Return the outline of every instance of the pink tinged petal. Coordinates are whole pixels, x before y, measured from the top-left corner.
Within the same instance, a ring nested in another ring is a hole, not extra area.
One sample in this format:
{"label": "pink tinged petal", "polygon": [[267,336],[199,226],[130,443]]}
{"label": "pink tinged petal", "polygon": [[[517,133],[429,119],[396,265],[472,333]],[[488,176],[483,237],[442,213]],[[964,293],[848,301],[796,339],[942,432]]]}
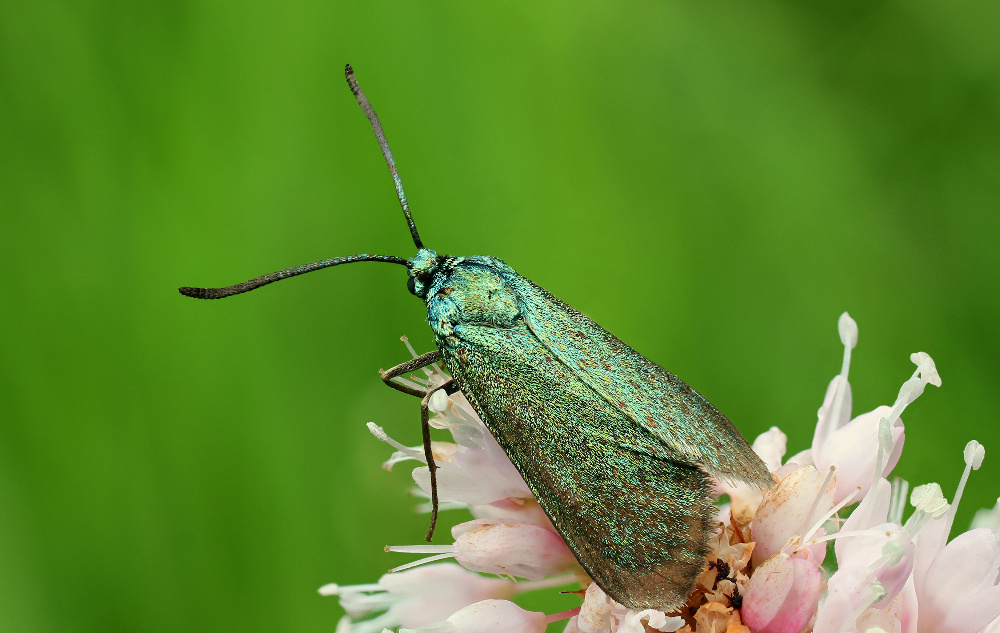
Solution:
{"label": "pink tinged petal", "polygon": [[782,552],[778,552],[754,571],[743,597],[742,615],[745,623],[754,633],[798,633],[804,629],[816,612],[821,586],[821,577],[818,566],[803,558],[793,558]]}
{"label": "pink tinged petal", "polygon": [[1000,633],[1000,617],[999,617],[993,621],[982,630],[981,633]]}
{"label": "pink tinged petal", "polygon": [[[493,501],[507,497],[532,497],[533,495],[521,476],[485,426],[481,426],[482,435],[476,438],[476,445],[459,451],[455,457],[455,463],[477,481]],[[456,436],[456,440],[462,446],[462,441]]]}
{"label": "pink tinged petal", "polygon": [[815,467],[805,466],[789,474],[765,494],[751,526],[751,536],[756,545],[752,556],[755,563],[759,563],[769,558],[786,545],[792,536],[804,536],[804,532],[812,527],[812,523],[833,507],[833,496],[836,485],[836,477],[832,478],[824,489],[828,471],[817,471]]}
{"label": "pink tinged petal", "polygon": [[421,627],[417,629],[400,629],[400,633],[409,633],[413,631],[424,633],[544,633],[546,626],[546,617],[544,613],[527,611],[513,603],[505,600],[485,600],[468,606],[451,615],[443,623]]}
{"label": "pink tinged petal", "polygon": [[672,633],[680,629],[686,624],[683,618],[676,616],[668,616],[663,612],[651,609],[640,611],[627,611],[620,626],[616,629],[616,633],[645,633],[649,630],[645,627],[666,633]]}
{"label": "pink tinged petal", "polygon": [[418,567],[410,570],[384,575],[378,583],[385,591],[403,598],[388,610],[394,621],[404,626],[417,627],[442,620],[462,608],[482,600],[509,597],[514,593],[514,583],[507,580],[484,577],[469,571],[454,563],[442,563]]}
{"label": "pink tinged petal", "polygon": [[975,529],[961,534],[946,545],[934,558],[922,579],[917,579],[916,587],[919,604],[918,626],[921,633],[976,633],[1000,615],[1000,587],[997,583],[1000,576],[1000,547],[995,540],[993,532],[987,529]]}
{"label": "pink tinged petal", "polygon": [[836,539],[835,550],[838,567],[856,567],[863,568],[868,567],[882,557],[884,545],[891,539],[892,534],[900,528],[893,524],[886,523],[881,525],[871,526],[861,534],[848,533],[846,528],[842,530],[843,536]]}
{"label": "pink tinged petal", "polygon": [[[827,554],[828,541],[824,541],[810,545],[797,552],[795,556],[800,556],[812,561],[816,566],[821,566],[824,561]],[[826,530],[820,527],[809,540],[818,539],[826,536]]]}
{"label": "pink tinged petal", "polygon": [[894,602],[898,605],[897,611],[901,627],[901,633],[918,633],[917,625],[918,603],[914,586],[913,575],[911,574],[903,589]]}
{"label": "pink tinged petal", "polygon": [[896,541],[891,541],[882,549],[885,553],[889,547],[900,550],[895,559],[885,562],[875,570],[874,576],[883,587],[887,597],[875,604],[882,605],[887,601],[891,601],[900,593],[912,574],[915,557],[916,546],[911,540],[903,544]]}
{"label": "pink tinged petal", "polygon": [[826,440],[833,432],[847,424],[850,419],[852,400],[850,384],[839,374],[829,384],[822,404],[817,413],[818,418],[811,447],[815,463],[819,463],[822,457]]}
{"label": "pink tinged petal", "polygon": [[509,497],[484,505],[471,506],[469,510],[475,519],[495,519],[499,518],[510,519],[520,522],[533,523],[556,531],[547,516],[534,498],[523,498]]}
{"label": "pink tinged petal", "polygon": [[[875,479],[875,471],[879,448],[879,424],[881,419],[890,415],[892,409],[884,405],[870,412],[860,415],[829,436],[824,443],[820,452],[813,454],[818,468],[826,468],[832,465],[836,465],[838,482],[835,500],[840,501],[860,487],[862,496],[867,494]],[[900,457],[905,437],[902,421],[897,419],[889,425],[892,448],[888,456],[883,459],[881,477],[885,477],[892,471]]]}
{"label": "pink tinged petal", "polygon": [[881,631],[887,633],[900,633],[901,626],[898,618],[892,613],[877,609],[867,609],[857,620],[857,630],[869,633],[873,633]]}
{"label": "pink tinged petal", "polygon": [[[861,501],[841,527],[841,532],[848,532],[866,530],[882,524],[887,523],[892,495],[891,485],[886,479],[879,479]],[[847,538],[837,540],[836,547],[838,561],[842,559],[840,548],[851,543],[851,539]]]}
{"label": "pink tinged petal", "polygon": [[570,620],[567,630],[582,633],[601,633],[610,632],[615,620],[612,612],[615,605],[611,600],[595,583],[591,583],[586,589],[580,613]]}
{"label": "pink tinged petal", "polygon": [[752,448],[763,461],[771,472],[776,470],[781,467],[783,458],[787,449],[787,437],[777,426],[772,426],[769,430],[763,433],[756,438],[752,444]]}
{"label": "pink tinged petal", "polygon": [[[800,452],[788,458],[786,466],[794,465],[796,468],[809,465],[814,465],[812,450],[811,448]],[[775,471],[775,474],[779,476],[779,480],[783,475],[780,471]]]}
{"label": "pink tinged petal", "polygon": [[828,580],[826,598],[818,610],[814,626],[813,633],[843,633],[857,630],[854,626],[856,618],[863,612],[863,606],[872,602],[871,575],[867,569],[858,567],[841,567]]}
{"label": "pink tinged petal", "polygon": [[503,519],[478,519],[457,525],[452,529],[456,560],[465,567],[475,571],[520,577],[535,580],[565,571],[575,564],[575,558],[558,534],[539,525],[528,523],[520,523]]}

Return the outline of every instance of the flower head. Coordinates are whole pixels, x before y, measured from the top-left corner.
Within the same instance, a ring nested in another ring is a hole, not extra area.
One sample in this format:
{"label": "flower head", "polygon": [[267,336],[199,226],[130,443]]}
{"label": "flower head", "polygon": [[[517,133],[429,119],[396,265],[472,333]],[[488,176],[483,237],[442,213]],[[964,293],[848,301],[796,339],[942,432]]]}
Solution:
{"label": "flower head", "polygon": [[[672,613],[630,609],[617,603],[587,577],[521,477],[462,394],[437,391],[429,401],[433,428],[449,430],[452,442],[432,442],[442,509],[467,508],[475,518],[453,528],[451,545],[398,545],[386,549],[426,556],[401,566],[372,585],[323,586],[321,594],[339,596],[347,615],[337,627],[338,633],[375,633],[398,626],[400,633],[540,633],[552,622],[567,620],[564,633],[723,633],[1000,633],[1000,505],[978,514],[973,528],[948,541],[959,501],[972,472],[980,467],[986,452],[978,442],[969,442],[963,454],[966,465],[953,502],[949,504],[936,482],[916,486],[908,496],[913,509],[906,515],[908,483],[888,477],[901,456],[905,435],[901,414],[929,385],[942,385],[932,358],[921,351],[910,356],[917,369],[903,383],[893,403],[851,418],[850,360],[858,341],[858,324],[845,312],[837,324],[844,351],[841,371],[828,385],[810,447],[784,461],[788,437],[774,426],[752,443],[779,483],[767,491],[716,481],[716,490],[729,498],[720,508],[703,569],[685,606]],[[572,586],[582,599],[578,607],[552,615],[526,610],[509,600],[526,591]],[[422,447],[407,447],[389,437],[379,426],[368,424],[373,434],[397,449],[384,466],[425,459]],[[406,379],[418,390],[441,386],[447,375],[433,365],[421,376]],[[429,470],[423,465],[412,473],[419,488],[429,497]]]}

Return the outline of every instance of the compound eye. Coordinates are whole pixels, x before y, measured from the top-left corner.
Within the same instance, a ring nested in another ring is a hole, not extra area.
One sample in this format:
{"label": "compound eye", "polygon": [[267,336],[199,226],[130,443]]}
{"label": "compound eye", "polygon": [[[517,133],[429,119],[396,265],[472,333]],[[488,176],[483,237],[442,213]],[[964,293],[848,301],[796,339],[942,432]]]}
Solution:
{"label": "compound eye", "polygon": [[407,282],[407,288],[410,293],[416,296],[415,278],[410,277]]}

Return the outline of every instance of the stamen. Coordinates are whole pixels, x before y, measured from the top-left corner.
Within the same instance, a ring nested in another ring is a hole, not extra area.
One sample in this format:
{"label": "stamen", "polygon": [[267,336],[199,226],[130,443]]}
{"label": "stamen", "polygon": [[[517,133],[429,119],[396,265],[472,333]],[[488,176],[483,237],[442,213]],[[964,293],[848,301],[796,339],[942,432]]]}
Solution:
{"label": "stamen", "polygon": [[805,533],[803,539],[809,545],[823,541],[818,540],[813,542],[809,542],[819,529],[841,509],[852,502],[853,498],[860,492],[861,488],[858,487],[844,498],[843,500],[832,508],[819,519],[811,529]]}
{"label": "stamen", "polygon": [[387,552],[414,553],[428,553],[432,554],[443,553],[454,553],[455,549],[454,545],[400,545],[398,546],[387,546],[383,549]]}
{"label": "stamen", "polygon": [[906,552],[906,547],[897,539],[889,539],[883,546],[882,555],[867,567],[872,574],[885,564],[892,566],[898,564]]}
{"label": "stamen", "polygon": [[883,455],[887,456],[892,451],[892,440],[889,421],[884,417],[879,420],[878,441],[878,447],[877,452],[873,486],[878,480],[882,478],[883,462]]}
{"label": "stamen", "polygon": [[403,335],[400,340],[403,342],[407,349],[411,354],[414,359],[415,359],[419,356],[413,347],[410,343],[407,336]]}
{"label": "stamen", "polygon": [[835,474],[836,466],[830,466],[828,473],[822,485],[816,495],[808,513],[805,523],[812,519],[817,509],[820,502],[824,496],[824,491],[826,491],[831,482]]}
{"label": "stamen", "polygon": [[817,436],[825,437],[836,431],[839,426],[848,387],[847,377],[851,367],[851,351],[858,343],[858,324],[845,311],[837,322],[837,330],[840,335],[840,342],[844,344],[844,361],[840,367],[840,375],[837,381],[837,391],[833,397],[833,402],[830,408],[830,416],[824,429]]}
{"label": "stamen", "polygon": [[979,469],[985,456],[985,449],[977,440],[971,440],[967,444],[963,452],[964,461],[966,465],[957,488],[955,495],[954,500],[949,509],[946,517],[948,532],[953,523],[957,510],[958,505],[963,495],[964,489],[968,481],[971,471]]}
{"label": "stamen", "polygon": [[837,539],[863,536],[884,535],[885,531],[861,530],[853,530],[849,531],[843,531],[814,538],[808,541],[803,545],[807,547],[828,541]]}
{"label": "stamen", "polygon": [[[422,390],[426,390],[427,385],[418,383],[413,380],[397,376],[391,379],[397,383],[411,388],[412,389]],[[411,377],[415,379],[417,377]]]}
{"label": "stamen", "polygon": [[907,494],[909,485],[906,480],[896,477],[891,484],[890,506],[888,514],[888,521],[901,526],[903,522],[903,515],[905,510]]}
{"label": "stamen", "polygon": [[522,581],[517,583],[516,590],[520,593],[542,589],[562,586],[579,581],[578,577],[574,574],[565,574],[554,576],[535,581]]}
{"label": "stamen", "polygon": [[848,378],[852,349],[856,346],[858,338],[858,330],[856,322],[845,311],[838,320],[838,330],[841,340],[844,345],[844,353],[841,372],[839,378],[835,395],[832,403],[830,417],[822,436],[828,435],[838,428],[848,385]]}
{"label": "stamen", "polygon": [[394,573],[429,563],[444,559],[453,558],[456,554],[452,552],[428,557],[403,565],[390,569],[388,573]]}
{"label": "stamen", "polygon": [[367,427],[372,434],[378,439],[392,446],[405,455],[422,462],[427,463],[423,452],[416,449],[405,446],[388,436],[381,427],[372,422],[368,422]]}
{"label": "stamen", "polygon": [[916,487],[911,494],[911,503],[916,509],[900,530],[898,538],[903,541],[910,541],[925,526],[928,521],[939,518],[948,511],[949,505],[944,497],[939,484],[933,482]]}

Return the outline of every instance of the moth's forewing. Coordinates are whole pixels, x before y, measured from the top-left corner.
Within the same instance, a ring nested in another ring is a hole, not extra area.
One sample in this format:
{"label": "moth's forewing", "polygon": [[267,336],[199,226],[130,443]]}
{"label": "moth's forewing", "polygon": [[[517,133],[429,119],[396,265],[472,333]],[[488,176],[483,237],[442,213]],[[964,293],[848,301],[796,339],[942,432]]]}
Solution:
{"label": "moth's forewing", "polygon": [[[602,379],[647,384],[651,370],[644,365],[640,379],[612,366],[614,354],[628,348],[581,314],[569,308],[492,257],[454,259],[440,268],[427,294],[428,316],[443,356],[463,390],[535,494],[539,502],[587,572],[615,600],[630,607],[671,610],[683,604],[705,562],[706,544],[713,514],[707,477],[697,463],[630,415],[637,405],[626,406],[607,395],[615,389],[596,390],[584,357],[571,355],[577,340],[607,346],[612,339],[616,346],[585,358],[602,360],[613,367]],[[670,396],[622,393],[620,397],[657,399]]]}
{"label": "moth's forewing", "polygon": [[459,379],[463,390],[537,497],[540,504],[588,573],[612,597],[629,608],[671,610],[684,602],[705,562],[706,547],[712,514],[707,477],[699,468],[668,459],[635,439],[638,431],[634,422],[593,393],[592,389],[548,353],[522,321],[509,328],[467,324],[456,327],[455,334],[441,349],[448,366]]}
{"label": "moth's forewing", "polygon": [[766,488],[774,483],[768,469],[731,422],[707,400],[677,377],[647,359],[581,313],[503,264],[509,283],[521,300],[522,317],[535,337],[558,359],[594,391],[597,396],[612,404],[641,427],[636,432],[645,446],[666,445],[686,463],[699,464],[710,473],[730,482],[740,481]]}

